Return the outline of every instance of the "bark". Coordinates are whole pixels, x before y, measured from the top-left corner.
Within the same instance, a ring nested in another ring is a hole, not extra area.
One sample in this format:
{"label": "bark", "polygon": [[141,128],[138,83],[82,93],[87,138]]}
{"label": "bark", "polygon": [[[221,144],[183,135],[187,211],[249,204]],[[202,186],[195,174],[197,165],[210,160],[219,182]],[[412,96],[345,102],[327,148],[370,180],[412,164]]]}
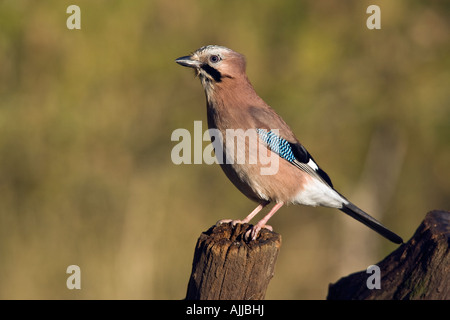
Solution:
{"label": "bark", "polygon": [[450,212],[434,210],[428,213],[423,221],[409,241],[402,245],[383,260],[376,264],[381,270],[381,289],[368,289],[367,280],[372,274],[365,271],[358,272],[341,279],[334,284],[330,284],[327,299],[332,300],[353,299],[362,300],[391,299],[414,300],[418,299],[429,300],[450,300],[450,256],[449,252],[450,234]]}
{"label": "bark", "polygon": [[244,235],[250,224],[238,224],[233,228],[230,223],[217,226],[213,226],[207,231],[201,234],[197,242],[194,255],[192,273],[189,281],[186,300],[260,300],[264,298],[269,283],[274,274],[275,263],[281,246],[281,236],[264,228],[255,241],[244,241]]}

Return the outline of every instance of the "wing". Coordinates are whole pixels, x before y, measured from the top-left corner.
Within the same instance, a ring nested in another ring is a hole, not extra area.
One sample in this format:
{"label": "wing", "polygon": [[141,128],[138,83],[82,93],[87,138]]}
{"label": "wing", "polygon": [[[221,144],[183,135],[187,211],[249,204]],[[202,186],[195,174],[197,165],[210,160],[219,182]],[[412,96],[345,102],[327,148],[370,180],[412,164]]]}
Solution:
{"label": "wing", "polygon": [[[317,178],[321,181],[333,188],[331,180],[327,174],[319,167],[313,158],[308,152],[300,143],[296,138],[292,131],[283,119],[271,108],[265,104],[261,107],[250,106],[248,110],[249,114],[253,121],[261,140],[265,142],[268,148],[279,155],[279,156],[305,172]],[[277,129],[276,133],[271,130]]]}
{"label": "wing", "polygon": [[282,158],[286,160],[303,171],[318,179],[333,188],[331,180],[327,174],[320,168],[305,148],[299,143],[292,143],[281,137],[271,130],[257,128],[256,130],[260,138],[272,152],[274,152]]}

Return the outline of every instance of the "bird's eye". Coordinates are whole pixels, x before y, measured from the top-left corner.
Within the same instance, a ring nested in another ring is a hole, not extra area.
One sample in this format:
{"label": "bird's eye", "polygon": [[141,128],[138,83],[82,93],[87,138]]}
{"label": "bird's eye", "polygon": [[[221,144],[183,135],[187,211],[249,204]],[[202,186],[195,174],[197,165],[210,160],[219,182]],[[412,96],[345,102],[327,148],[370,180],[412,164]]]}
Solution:
{"label": "bird's eye", "polygon": [[221,60],[220,56],[216,55],[211,55],[209,59],[211,61],[209,62],[215,63],[219,62]]}

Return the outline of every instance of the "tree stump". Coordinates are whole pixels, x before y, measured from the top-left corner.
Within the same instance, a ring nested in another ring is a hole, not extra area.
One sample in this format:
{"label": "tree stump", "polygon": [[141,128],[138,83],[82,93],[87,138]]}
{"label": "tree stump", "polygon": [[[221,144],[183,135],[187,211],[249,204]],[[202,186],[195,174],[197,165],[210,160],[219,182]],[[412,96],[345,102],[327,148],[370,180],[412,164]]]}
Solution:
{"label": "tree stump", "polygon": [[186,300],[259,300],[264,299],[269,282],[273,276],[276,261],[281,245],[281,236],[266,229],[262,229],[257,239],[253,241],[244,241],[244,235],[250,226],[249,224],[237,224],[234,228],[229,223],[211,227],[208,231],[201,234],[197,242],[194,255],[192,271],[188,286]]}
{"label": "tree stump", "polygon": [[424,299],[433,299],[446,300],[450,299],[450,256],[449,252],[450,236],[450,212],[444,211],[430,211],[411,239],[377,264],[381,272],[381,289],[369,289],[366,282],[370,274],[363,271],[352,274],[329,286],[327,300],[350,299],[365,299],[369,300],[380,299],[402,299],[409,300]]}

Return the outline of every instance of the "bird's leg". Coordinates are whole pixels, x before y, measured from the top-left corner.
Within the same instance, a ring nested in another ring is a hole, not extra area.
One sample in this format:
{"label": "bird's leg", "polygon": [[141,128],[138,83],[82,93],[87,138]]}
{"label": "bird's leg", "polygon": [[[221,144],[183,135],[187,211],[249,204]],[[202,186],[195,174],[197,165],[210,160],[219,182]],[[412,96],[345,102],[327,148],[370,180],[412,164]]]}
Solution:
{"label": "bird's leg", "polygon": [[255,240],[259,232],[262,228],[266,228],[272,231],[272,227],[265,224],[269,221],[268,220],[284,205],[283,201],[275,205],[266,216],[262,219],[255,225],[249,230],[246,232],[245,237],[247,239]]}
{"label": "bird's leg", "polygon": [[236,220],[226,219],[220,220],[215,224],[218,225],[225,223],[229,223],[231,222],[233,227],[237,224],[242,224],[247,223],[258,213],[270,202],[265,202],[267,203],[260,204],[243,220]]}
{"label": "bird's leg", "polygon": [[245,223],[249,223],[252,218],[264,208],[267,204],[260,204],[243,220],[234,220],[233,225],[240,223],[244,224]]}

